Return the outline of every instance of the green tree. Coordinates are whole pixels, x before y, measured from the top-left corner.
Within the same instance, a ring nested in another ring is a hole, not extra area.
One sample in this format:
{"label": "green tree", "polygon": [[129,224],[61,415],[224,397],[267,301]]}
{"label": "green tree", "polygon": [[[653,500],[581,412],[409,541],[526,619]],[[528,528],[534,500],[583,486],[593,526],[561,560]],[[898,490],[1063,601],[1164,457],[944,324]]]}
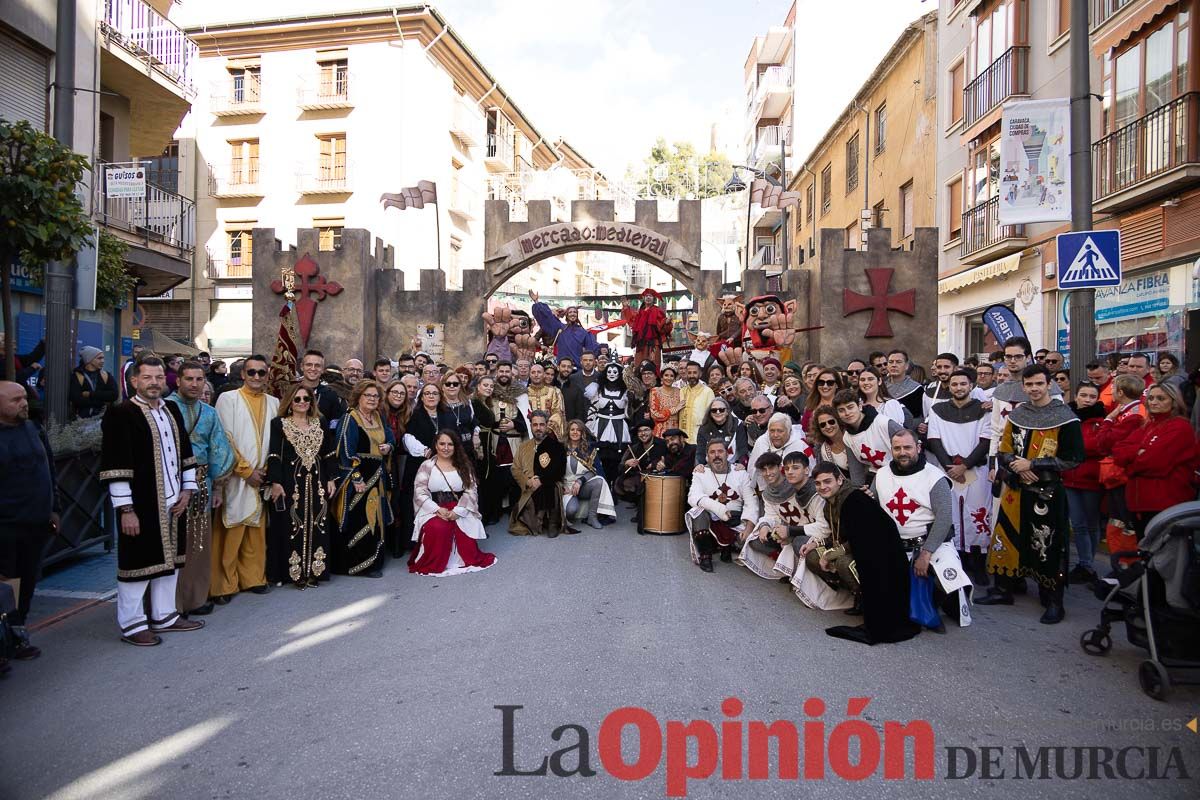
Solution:
{"label": "green tree", "polygon": [[33,128],[26,120],[10,123],[0,118],[0,221],[0,302],[3,306],[4,342],[4,376],[11,381],[15,374],[14,352],[15,338],[12,321],[11,270],[17,258],[30,267],[39,269],[49,262],[67,260],[89,241],[92,227],[77,190],[89,165],[85,157],[74,152],[50,136]]}
{"label": "green tree", "polygon": [[732,167],[728,157],[712,151],[702,156],[697,153],[695,148],[690,142],[677,142],[669,146],[661,136],[651,148],[640,170],[630,170],[627,178],[637,184],[640,196],[686,199],[701,199],[723,194],[725,185],[732,174]]}

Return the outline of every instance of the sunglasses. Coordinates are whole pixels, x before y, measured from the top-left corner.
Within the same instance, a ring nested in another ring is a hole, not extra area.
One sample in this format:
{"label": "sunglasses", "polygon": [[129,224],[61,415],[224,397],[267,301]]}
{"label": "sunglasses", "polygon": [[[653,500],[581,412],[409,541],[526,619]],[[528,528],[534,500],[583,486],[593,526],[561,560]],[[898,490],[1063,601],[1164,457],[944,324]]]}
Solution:
{"label": "sunglasses", "polygon": [[714,408],[709,411],[714,414],[724,414],[728,413],[728,410],[724,408]]}
{"label": "sunglasses", "polygon": [[770,412],[770,408],[752,408],[750,413],[757,414],[762,414]]}
{"label": "sunglasses", "polygon": [[836,427],[840,424],[834,420],[827,420],[818,423],[820,428],[832,427]]}
{"label": "sunglasses", "polygon": [[847,370],[847,374],[850,376],[856,376],[860,375],[863,371],[864,370]]}
{"label": "sunglasses", "polygon": [[265,377],[269,372],[265,369],[246,369],[245,371],[247,376],[254,377]]}
{"label": "sunglasses", "polygon": [[304,396],[298,396],[293,399],[293,403],[311,403],[311,398]]}
{"label": "sunglasses", "polygon": [[461,384],[458,382],[449,382],[449,381],[442,384],[446,387],[459,387]]}
{"label": "sunglasses", "polygon": [[817,380],[815,385],[822,387],[836,387],[838,384],[836,380]]}

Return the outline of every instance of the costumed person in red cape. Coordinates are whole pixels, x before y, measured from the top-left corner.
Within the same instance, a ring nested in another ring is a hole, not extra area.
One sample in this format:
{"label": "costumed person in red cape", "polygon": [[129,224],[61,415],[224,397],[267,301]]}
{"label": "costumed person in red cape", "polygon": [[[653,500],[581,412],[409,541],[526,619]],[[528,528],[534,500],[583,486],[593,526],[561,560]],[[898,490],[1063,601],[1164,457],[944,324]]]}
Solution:
{"label": "costumed person in red cape", "polygon": [[634,363],[640,364],[649,360],[656,368],[661,367],[662,346],[671,336],[673,324],[659,304],[663,301],[661,295],[651,288],[647,288],[641,293],[642,307],[636,311],[627,303],[623,304],[622,316],[629,325],[632,332],[632,340],[635,351]]}

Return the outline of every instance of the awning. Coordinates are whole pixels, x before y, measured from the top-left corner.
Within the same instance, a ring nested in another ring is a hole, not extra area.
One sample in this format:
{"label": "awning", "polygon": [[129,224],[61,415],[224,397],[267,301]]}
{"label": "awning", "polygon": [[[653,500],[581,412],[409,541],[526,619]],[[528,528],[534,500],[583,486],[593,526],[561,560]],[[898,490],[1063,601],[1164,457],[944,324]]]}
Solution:
{"label": "awning", "polygon": [[1096,56],[1101,58],[1112,49],[1118,47],[1126,40],[1171,6],[1176,4],[1179,0],[1146,0],[1138,8],[1130,10],[1124,13],[1121,20],[1097,37],[1093,45]]}
{"label": "awning", "polygon": [[1022,255],[1021,251],[942,280],[938,281],[938,294],[946,294],[973,284],[1018,270]]}

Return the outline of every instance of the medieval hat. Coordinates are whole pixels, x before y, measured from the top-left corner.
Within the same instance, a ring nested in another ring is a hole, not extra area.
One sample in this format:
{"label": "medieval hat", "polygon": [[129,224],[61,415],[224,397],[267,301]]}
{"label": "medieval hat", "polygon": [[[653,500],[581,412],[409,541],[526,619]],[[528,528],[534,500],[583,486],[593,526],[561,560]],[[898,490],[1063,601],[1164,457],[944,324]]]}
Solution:
{"label": "medieval hat", "polygon": [[682,429],[675,427],[677,428],[671,428],[664,430],[663,434],[664,438],[674,436],[682,437],[686,439],[686,433]]}

